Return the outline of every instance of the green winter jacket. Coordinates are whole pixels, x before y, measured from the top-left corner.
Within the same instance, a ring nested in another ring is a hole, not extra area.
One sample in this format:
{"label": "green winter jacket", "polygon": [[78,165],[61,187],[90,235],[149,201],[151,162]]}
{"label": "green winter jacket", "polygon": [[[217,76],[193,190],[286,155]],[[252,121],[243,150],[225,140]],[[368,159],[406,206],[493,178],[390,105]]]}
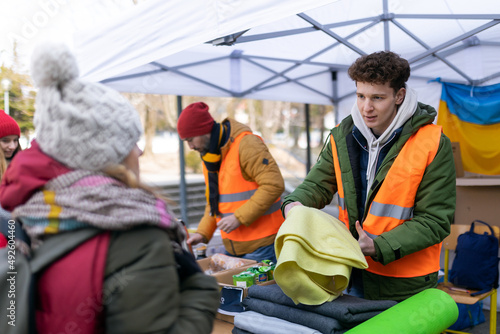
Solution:
{"label": "green winter jacket", "polygon": [[[425,172],[416,195],[412,219],[374,239],[377,254],[374,260],[386,264],[407,255],[441,242],[448,235],[455,210],[456,198],[455,171],[450,140],[442,133],[436,156]],[[337,189],[331,145],[328,141],[316,163],[303,182],[294,192],[285,197],[282,209],[289,203],[297,201],[304,205],[321,209],[330,203]],[[425,289],[437,286],[437,272],[423,277],[404,278],[386,277],[363,271],[363,280],[365,299],[382,299],[403,300]],[[432,123],[436,115],[435,109],[420,102],[414,114],[404,125],[401,134],[389,151],[378,169],[374,182],[378,187],[368,190],[365,214],[398,154],[410,136],[424,125]],[[345,141],[347,145],[337,145],[340,165],[351,165],[353,170],[359,170],[355,164],[360,162],[354,158],[356,144],[352,138],[353,121],[351,116],[347,116],[338,126],[331,130],[335,142]],[[355,182],[344,182],[345,203],[348,210],[350,231],[354,237],[359,238],[354,225],[357,219],[362,223],[365,217],[359,217],[357,205],[361,190],[356,189]],[[350,180],[360,176],[351,174]],[[397,249],[390,245],[400,245]]]}
{"label": "green winter jacket", "polygon": [[[177,273],[177,266],[168,234],[159,228],[144,227],[125,232],[114,232],[111,236],[105,272],[104,291],[113,291],[113,295],[107,298],[111,301],[105,305],[106,323],[106,333],[124,334],[129,333],[180,333],[211,333],[214,319],[220,302],[219,288],[214,277],[205,274],[201,272],[193,274],[184,280],[180,281]],[[123,281],[123,274],[124,270],[129,278],[123,289],[116,289],[116,281]]]}

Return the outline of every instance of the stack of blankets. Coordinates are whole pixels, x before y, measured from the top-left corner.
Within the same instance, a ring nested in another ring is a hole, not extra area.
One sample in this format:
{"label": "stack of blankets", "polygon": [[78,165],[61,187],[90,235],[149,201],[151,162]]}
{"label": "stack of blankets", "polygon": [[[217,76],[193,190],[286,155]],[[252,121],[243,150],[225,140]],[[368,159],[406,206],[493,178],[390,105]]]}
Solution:
{"label": "stack of blankets", "polygon": [[350,329],[397,304],[397,302],[388,300],[376,301],[368,300],[348,295],[343,295],[330,302],[326,302],[320,305],[295,304],[293,300],[283,293],[282,289],[276,284],[270,285],[254,285],[249,288],[248,295],[242,303],[246,310],[235,316],[233,334],[255,333],[266,334],[294,333],[303,334],[316,334],[323,333],[334,334],[343,333]]}

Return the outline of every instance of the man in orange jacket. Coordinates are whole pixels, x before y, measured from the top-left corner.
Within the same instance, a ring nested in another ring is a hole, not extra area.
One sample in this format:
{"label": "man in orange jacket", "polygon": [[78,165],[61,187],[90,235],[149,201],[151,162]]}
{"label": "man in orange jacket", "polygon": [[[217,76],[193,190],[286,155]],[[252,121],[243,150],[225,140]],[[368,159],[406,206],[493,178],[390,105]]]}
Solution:
{"label": "man in orange jacket", "polygon": [[191,149],[199,152],[203,161],[203,170],[205,178],[207,202],[205,213],[199,224],[196,232],[191,235],[187,242],[191,245],[210,241],[216,228],[220,228],[222,240],[228,255],[261,261],[267,259],[276,262],[274,247],[275,236],[284,220],[280,212],[281,196],[284,190],[284,181],[278,166],[262,139],[253,134],[249,127],[232,119],[228,118],[219,123],[215,122],[209,112],[209,108],[204,102],[196,102],[186,107],[180,115],[177,126],[180,138],[186,141]]}

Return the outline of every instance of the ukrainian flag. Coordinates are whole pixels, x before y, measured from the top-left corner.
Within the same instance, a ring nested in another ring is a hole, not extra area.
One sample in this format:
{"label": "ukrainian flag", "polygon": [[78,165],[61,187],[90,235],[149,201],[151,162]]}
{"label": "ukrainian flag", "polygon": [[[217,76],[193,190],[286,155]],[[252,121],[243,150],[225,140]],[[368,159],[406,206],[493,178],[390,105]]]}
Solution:
{"label": "ukrainian flag", "polygon": [[442,91],[438,114],[437,124],[442,126],[444,132],[452,142],[459,142],[464,170],[469,172],[490,175],[500,175],[500,84],[478,87],[442,82]]}

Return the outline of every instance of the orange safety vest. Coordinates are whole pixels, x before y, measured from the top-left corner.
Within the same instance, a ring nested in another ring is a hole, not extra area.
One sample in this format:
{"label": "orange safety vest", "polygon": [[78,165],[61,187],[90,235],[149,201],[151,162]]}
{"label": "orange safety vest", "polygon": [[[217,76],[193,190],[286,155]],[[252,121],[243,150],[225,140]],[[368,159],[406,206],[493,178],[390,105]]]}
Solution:
{"label": "orange safety vest", "polygon": [[[413,218],[413,210],[416,194],[426,168],[433,161],[438,149],[442,130],[440,126],[430,124],[421,128],[407,140],[387,174],[369,208],[362,227],[368,234],[376,237],[385,232],[391,230],[409,220]],[[403,257],[386,265],[376,262],[370,256],[366,257],[369,267],[365,270],[380,275],[394,277],[416,277],[439,271],[440,265],[441,242],[439,243]],[[333,159],[337,182],[339,202],[339,218],[349,228],[349,215],[344,200],[344,192],[339,161],[336,146],[332,135],[331,139]]]}
{"label": "orange safety vest", "polygon": [[[258,183],[245,180],[241,172],[239,156],[239,147],[241,139],[245,136],[253,133],[247,131],[239,134],[231,145],[227,154],[223,160],[219,172],[219,210],[222,217],[218,216],[216,219],[217,223],[223,217],[231,215],[240,207],[247,202],[256,191],[258,187]],[[271,206],[265,213],[265,214],[256,220],[249,226],[241,225],[235,230],[229,233],[221,231],[221,238],[236,241],[249,241],[261,239],[277,233],[284,220],[280,210],[281,206],[281,196]],[[208,171],[204,168],[205,181],[208,186]]]}

